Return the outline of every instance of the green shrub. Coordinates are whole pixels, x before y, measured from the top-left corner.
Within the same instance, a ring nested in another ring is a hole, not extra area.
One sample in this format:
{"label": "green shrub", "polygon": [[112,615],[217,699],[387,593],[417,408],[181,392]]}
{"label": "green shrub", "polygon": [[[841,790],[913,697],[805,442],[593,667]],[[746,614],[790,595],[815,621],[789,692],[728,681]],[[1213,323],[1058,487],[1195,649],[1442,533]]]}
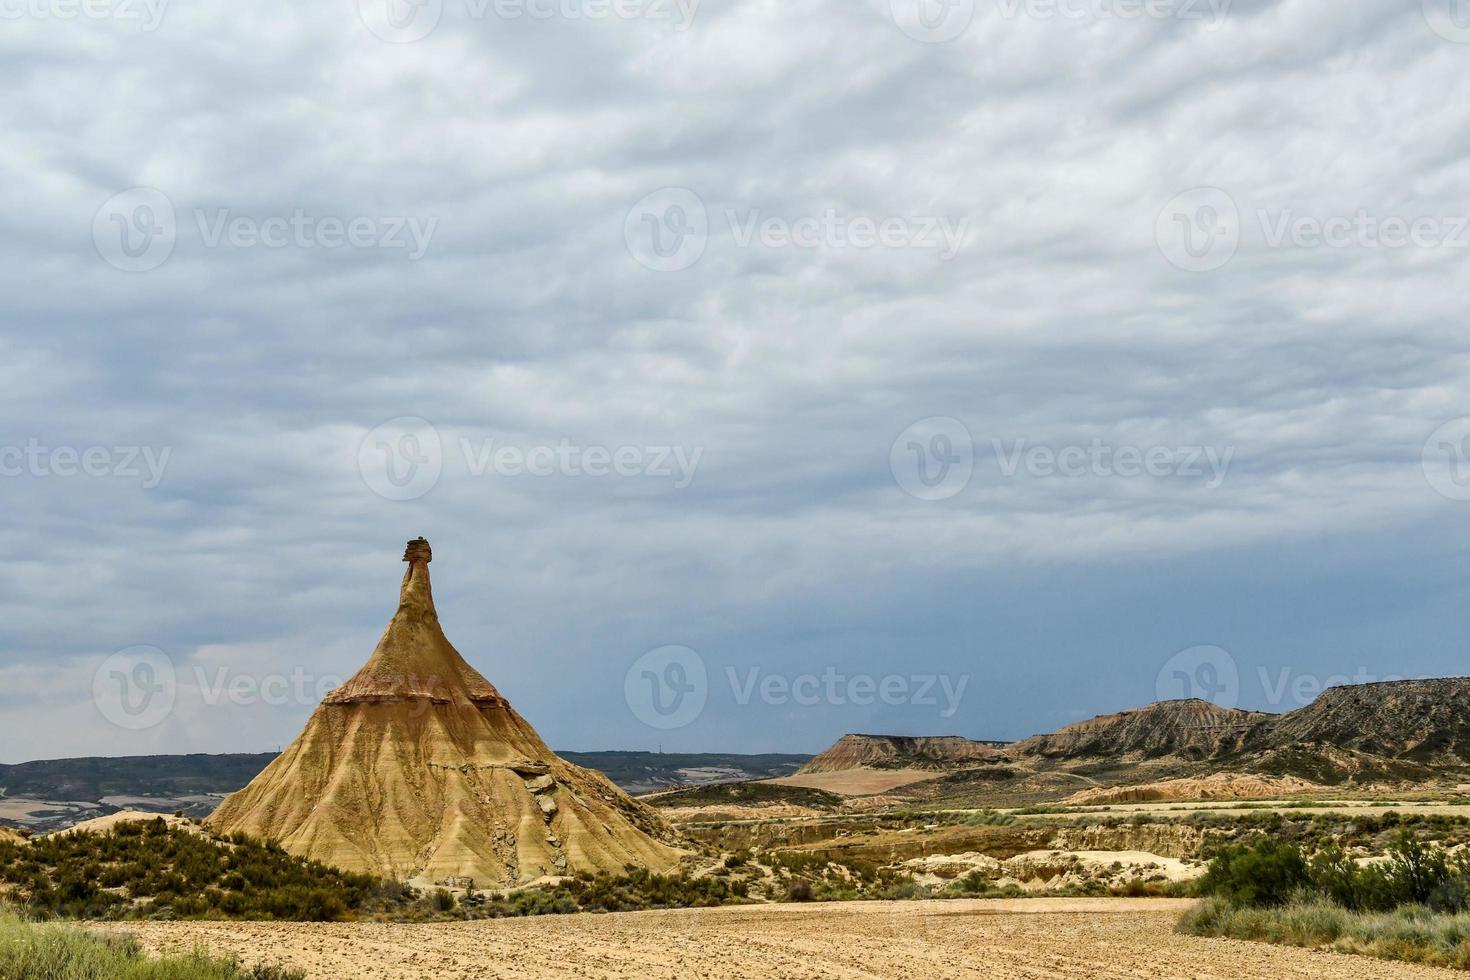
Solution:
{"label": "green shrub", "polygon": [[1390,913],[1356,912],[1323,900],[1303,900],[1275,908],[1239,907],[1220,897],[1207,900],[1185,914],[1179,924],[1179,931],[1193,935],[1219,937],[1363,954],[1380,958],[1470,970],[1470,914],[1436,915],[1422,907],[1406,906]]}
{"label": "green shrub", "polygon": [[1311,882],[1307,863],[1299,848],[1270,838],[1262,838],[1249,846],[1231,846],[1220,852],[1214,859],[1199,886],[1201,894],[1221,896],[1235,906],[1266,907],[1283,905],[1299,890],[1309,887]]}
{"label": "green shrub", "polygon": [[0,914],[0,980],[302,980],[306,974],[274,966],[262,965],[246,970],[236,960],[212,958],[199,953],[181,957],[150,958],[144,955],[138,945],[130,939],[93,934],[76,928],[30,923],[8,914]]}
{"label": "green shrub", "polygon": [[226,839],[169,826],[161,819],[120,824],[106,833],[70,832],[39,837],[26,844],[0,842],[0,887],[33,918],[124,918],[138,916],[184,918],[239,918],[326,921],[350,918],[364,912],[405,906],[412,899],[397,886],[368,875],[352,874],[291,855],[278,846],[236,834]]}
{"label": "green shrub", "polygon": [[503,917],[584,912],[613,912],[692,907],[708,907],[742,902],[748,899],[748,884],[744,881],[729,877],[690,878],[683,875],[659,875],[644,869],[630,867],[620,876],[584,873],[556,884],[523,890],[504,897],[483,902],[478,900],[466,910],[467,914],[478,916]]}

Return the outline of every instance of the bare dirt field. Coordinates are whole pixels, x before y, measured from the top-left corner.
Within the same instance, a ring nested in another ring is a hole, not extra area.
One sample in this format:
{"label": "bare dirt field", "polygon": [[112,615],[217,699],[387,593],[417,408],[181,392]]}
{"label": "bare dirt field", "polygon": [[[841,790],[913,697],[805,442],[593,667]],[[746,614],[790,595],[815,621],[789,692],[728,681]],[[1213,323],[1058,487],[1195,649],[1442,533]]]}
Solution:
{"label": "bare dirt field", "polygon": [[888,792],[897,788],[936,779],[945,774],[938,771],[914,769],[876,769],[865,767],[831,772],[811,773],[776,778],[764,781],[772,784],[822,790],[842,795],[857,796]]}
{"label": "bare dirt field", "polygon": [[217,952],[236,951],[246,962],[274,961],[305,969],[314,980],[441,978],[716,978],[734,980],[765,978],[969,978],[991,980],[1062,978],[1161,980],[1387,980],[1459,977],[1455,972],[1281,947],[1173,935],[1172,925],[1188,902],[1170,900],[1038,899],[1014,901],[946,901],[765,906],[539,918],[422,925],[145,922],[109,927],[137,935],[149,949],[179,951],[201,944]]}
{"label": "bare dirt field", "polygon": [[1470,805],[1461,803],[1426,801],[1382,802],[1367,800],[1324,801],[1319,805],[1303,805],[1299,802],[1276,800],[1257,800],[1243,804],[1213,801],[1193,803],[1169,802],[1095,805],[1084,805],[1068,811],[1075,815],[1131,816],[1136,815],[1169,816],[1186,816],[1193,813],[1205,813],[1227,817],[1239,817],[1270,811],[1290,815],[1350,814],[1366,816],[1382,816],[1389,813],[1470,817]]}

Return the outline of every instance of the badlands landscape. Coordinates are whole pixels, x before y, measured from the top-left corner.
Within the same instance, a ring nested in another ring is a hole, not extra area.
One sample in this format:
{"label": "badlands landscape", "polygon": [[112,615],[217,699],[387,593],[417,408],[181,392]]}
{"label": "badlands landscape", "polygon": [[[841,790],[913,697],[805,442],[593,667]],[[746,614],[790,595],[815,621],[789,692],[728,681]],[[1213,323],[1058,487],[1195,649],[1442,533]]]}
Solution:
{"label": "badlands landscape", "polygon": [[[5,775],[27,796],[7,796],[0,838],[0,898],[33,919],[86,921],[92,931],[66,941],[114,943],[132,958],[205,956],[210,968],[268,977],[683,977],[688,975],[855,977],[1411,977],[1470,963],[1463,924],[1470,892],[1470,680],[1445,678],[1330,689],[1305,709],[1279,716],[1177,700],[1104,716],[1011,744],[957,736],[847,735],[816,757],[635,758],[606,752],[624,784],[559,755],[444,635],[433,599],[428,541],[409,541],[396,611],[363,668],[323,699],[298,738],[279,755],[59,761],[10,767]],[[1306,907],[1316,916],[1380,915],[1319,928],[1275,922]]]}

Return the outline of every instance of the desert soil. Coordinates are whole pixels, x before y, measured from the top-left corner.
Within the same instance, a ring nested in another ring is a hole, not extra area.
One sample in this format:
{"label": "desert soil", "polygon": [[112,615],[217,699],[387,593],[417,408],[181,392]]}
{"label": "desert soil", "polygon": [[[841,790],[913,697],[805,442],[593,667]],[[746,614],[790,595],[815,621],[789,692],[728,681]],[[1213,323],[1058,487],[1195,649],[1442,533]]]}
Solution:
{"label": "desert soil", "polygon": [[913,769],[876,769],[865,767],[831,772],[808,773],[772,779],[764,781],[773,784],[822,790],[842,795],[857,796],[887,792],[900,787],[939,778],[946,773],[938,771]]}
{"label": "desert soil", "polygon": [[[1271,800],[1267,801],[1251,801],[1249,805],[1239,805],[1228,802],[1209,802],[1195,803],[1165,802],[1098,805],[1086,804],[1074,813],[1089,815],[1121,816],[1146,815],[1182,817],[1192,813],[1205,813],[1226,817],[1239,817],[1271,811],[1288,815],[1312,815],[1343,814],[1369,816],[1382,816],[1390,813],[1470,817],[1470,805],[1446,802],[1380,802],[1356,800],[1328,801],[1319,806],[1303,806],[1286,801]],[[1012,809],[1001,812],[1016,812]]]}
{"label": "desert soil", "polygon": [[423,925],[144,922],[108,927],[135,934],[154,951],[186,951],[199,943],[216,952],[234,951],[247,962],[274,961],[305,969],[313,980],[441,978],[718,978],[724,980],[767,978],[970,978],[992,980],[1063,978],[1162,980],[1386,980],[1459,977],[1455,972],[1268,945],[1176,936],[1171,929],[1186,901],[1140,899],[1040,899],[1013,901],[972,900],[745,907],[600,915],[583,915]]}

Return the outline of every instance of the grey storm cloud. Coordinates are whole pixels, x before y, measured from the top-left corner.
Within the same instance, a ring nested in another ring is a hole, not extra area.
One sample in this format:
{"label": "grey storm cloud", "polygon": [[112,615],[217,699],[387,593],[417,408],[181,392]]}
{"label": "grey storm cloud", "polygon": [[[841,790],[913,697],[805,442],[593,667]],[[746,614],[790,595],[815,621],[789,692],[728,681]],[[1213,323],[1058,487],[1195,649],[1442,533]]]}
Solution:
{"label": "grey storm cloud", "polygon": [[[380,37],[386,0],[311,6],[105,2],[83,17],[62,0],[26,0],[0,8],[0,449],[0,688],[0,757],[264,749],[290,739],[313,705],[311,697],[221,699],[209,685],[236,676],[345,677],[366,655],[391,611],[402,539],[425,533],[435,544],[441,615],[451,638],[562,748],[816,749],[844,731],[874,728],[1009,737],[1154,698],[1156,673],[1177,650],[1217,642],[1239,659],[1242,701],[1264,705],[1259,670],[1452,672],[1464,506],[1424,461],[1462,435],[1429,436],[1470,411],[1460,289],[1470,245],[1470,42],[1413,3],[1194,3],[1061,2],[982,0],[952,40],[915,39],[906,0],[626,4],[638,16],[602,16],[594,0],[531,4],[546,17],[445,0],[431,32],[407,44]],[[762,672],[973,675],[952,718],[920,705],[738,703],[723,678]],[[649,728],[624,701],[624,673],[646,651],[674,643],[698,650],[712,685],[702,717],[675,732]],[[177,707],[156,727],[121,730],[99,711],[93,684],[111,654],[141,645],[163,650],[178,671]],[[121,462],[144,449],[169,456],[156,487]],[[416,458],[439,471],[427,489],[382,480]],[[968,471],[930,489],[911,467],[945,465],[954,451]]]}

